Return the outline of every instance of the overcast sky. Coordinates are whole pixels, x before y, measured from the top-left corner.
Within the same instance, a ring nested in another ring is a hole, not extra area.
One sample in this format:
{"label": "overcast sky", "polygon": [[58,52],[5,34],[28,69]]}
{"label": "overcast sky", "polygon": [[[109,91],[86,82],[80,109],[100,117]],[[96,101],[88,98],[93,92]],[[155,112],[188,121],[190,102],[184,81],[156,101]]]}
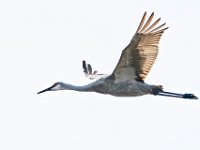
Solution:
{"label": "overcast sky", "polygon": [[167,22],[168,29],[161,38],[159,55],[145,82],[152,84],[163,85],[166,91],[185,93],[193,93],[200,97],[200,72],[199,61],[200,51],[199,47],[200,23],[200,1],[196,0],[185,1],[163,0],[152,1],[146,0],[125,0],[121,1],[111,0],[103,0],[99,1],[93,0],[55,0],[36,0],[32,1],[20,0],[8,0],[0,2],[0,66],[1,72],[0,85],[0,150],[7,150],[179,150],[200,150],[200,101],[196,101],[152,96],[147,96],[128,98],[120,98],[93,93],[83,93],[72,91],[49,92],[39,95],[35,94],[39,91],[50,86],[57,81],[80,85],[92,82],[85,78],[82,71],[82,59],[88,60],[100,73],[112,73],[123,49],[129,42],[137,28],[144,11],[150,13],[155,11],[155,19],[161,17],[161,23]]}

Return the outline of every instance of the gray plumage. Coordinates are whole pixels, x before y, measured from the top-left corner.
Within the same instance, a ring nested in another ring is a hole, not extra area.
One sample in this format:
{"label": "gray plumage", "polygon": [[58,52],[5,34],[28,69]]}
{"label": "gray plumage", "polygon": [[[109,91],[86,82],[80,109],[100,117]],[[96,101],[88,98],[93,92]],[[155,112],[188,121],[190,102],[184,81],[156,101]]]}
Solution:
{"label": "gray plumage", "polygon": [[154,85],[146,84],[144,81],[154,63],[156,58],[158,54],[158,47],[161,36],[168,27],[162,28],[166,25],[165,23],[158,26],[157,25],[161,19],[157,19],[156,21],[152,23],[153,18],[155,13],[152,13],[145,23],[147,13],[145,12],[137,30],[127,47],[123,50],[120,58],[113,72],[109,75],[101,74],[97,74],[97,70],[93,72],[91,65],[83,61],[83,69],[86,77],[90,79],[99,79],[89,84],[82,86],[77,86],[61,82],[57,82],[50,87],[42,91],[38,92],[38,94],[48,91],[67,90],[71,90],[89,92],[95,92],[103,94],[109,94],[115,96],[121,97],[121,96],[125,97],[138,96],[149,94],[164,96],[172,97],[193,99],[197,99],[196,95],[190,94],[180,94],[163,91],[162,86],[158,85]]}

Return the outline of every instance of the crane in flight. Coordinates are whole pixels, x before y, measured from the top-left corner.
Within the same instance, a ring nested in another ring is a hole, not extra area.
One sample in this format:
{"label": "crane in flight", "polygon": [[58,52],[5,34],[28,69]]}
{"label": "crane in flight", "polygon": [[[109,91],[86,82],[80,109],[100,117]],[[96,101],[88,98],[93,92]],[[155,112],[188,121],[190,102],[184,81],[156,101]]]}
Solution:
{"label": "crane in flight", "polygon": [[193,94],[188,93],[184,94],[173,93],[171,92],[167,92],[163,90],[162,86],[158,85],[153,85],[145,83],[144,81],[151,68],[154,63],[158,53],[158,47],[160,39],[164,31],[168,29],[168,27],[163,27],[167,24],[165,23],[158,26],[157,24],[160,22],[161,18],[157,19],[156,21],[152,23],[153,18],[155,13],[152,13],[146,22],[147,13],[145,12],[137,29],[129,44],[127,46],[122,52],[121,56],[113,72],[109,75],[102,74],[98,74],[97,71],[92,71],[92,66],[84,61],[83,62],[84,75],[90,79],[98,79],[93,82],[86,85],[81,86],[77,86],[61,82],[57,82],[50,87],[37,93],[39,94],[47,91],[68,90],[72,90],[86,92],[95,92],[103,94],[109,94],[114,96],[123,97],[129,97],[140,96],[148,94],[163,96],[180,98],[191,99],[199,99]]}

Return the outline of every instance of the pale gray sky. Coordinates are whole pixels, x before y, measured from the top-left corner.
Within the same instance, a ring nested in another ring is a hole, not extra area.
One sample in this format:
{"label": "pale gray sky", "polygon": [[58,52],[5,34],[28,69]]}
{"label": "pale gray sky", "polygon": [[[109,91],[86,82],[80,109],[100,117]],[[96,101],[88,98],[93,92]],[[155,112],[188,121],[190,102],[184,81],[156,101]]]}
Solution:
{"label": "pale gray sky", "polygon": [[81,63],[84,58],[102,73],[111,73],[116,65],[122,50],[129,42],[139,23],[144,11],[155,12],[155,17],[162,17],[162,22],[166,22],[169,28],[161,39],[159,55],[146,81],[152,84],[160,84],[164,86],[165,90],[175,92],[191,92],[200,97],[199,78],[200,74],[199,61],[200,52],[199,48],[200,22],[200,1],[196,0],[185,1],[163,0],[150,1],[146,0],[125,0],[121,1],[107,0],[96,1],[88,0],[59,0],[55,1],[43,0],[28,1],[24,0],[9,0],[0,2],[0,66],[1,70],[0,87],[0,150],[7,150],[113,150],[179,150],[200,150],[200,102],[178,99],[150,96],[127,98],[120,98],[92,93],[81,93],[70,91],[49,92],[39,95],[35,94],[57,81],[63,81],[69,83],[81,85],[91,82],[82,73]]}

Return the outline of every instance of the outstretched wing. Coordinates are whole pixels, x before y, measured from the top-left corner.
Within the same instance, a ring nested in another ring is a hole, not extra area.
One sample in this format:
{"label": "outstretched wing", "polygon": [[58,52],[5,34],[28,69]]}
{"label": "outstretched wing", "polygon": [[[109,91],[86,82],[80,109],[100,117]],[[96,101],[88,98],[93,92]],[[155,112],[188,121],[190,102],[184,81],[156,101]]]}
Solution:
{"label": "outstretched wing", "polygon": [[136,32],[128,46],[124,49],[122,53],[119,61],[116,67],[110,77],[111,77],[118,81],[131,80],[135,80],[143,82],[144,80],[151,68],[154,63],[158,53],[158,47],[160,39],[165,30],[169,28],[163,28],[165,25],[165,23],[157,27],[155,26],[159,23],[160,19],[160,18],[155,21],[155,22],[151,24],[154,14],[153,12],[145,24],[145,18],[146,20],[147,13],[145,12],[143,16],[139,26]]}
{"label": "outstretched wing", "polygon": [[86,77],[92,80],[95,79],[97,79],[108,76],[109,75],[104,74],[100,74],[96,73],[99,71],[95,70],[94,73],[90,64],[87,64],[85,60],[84,59],[82,63],[83,67],[83,70]]}

